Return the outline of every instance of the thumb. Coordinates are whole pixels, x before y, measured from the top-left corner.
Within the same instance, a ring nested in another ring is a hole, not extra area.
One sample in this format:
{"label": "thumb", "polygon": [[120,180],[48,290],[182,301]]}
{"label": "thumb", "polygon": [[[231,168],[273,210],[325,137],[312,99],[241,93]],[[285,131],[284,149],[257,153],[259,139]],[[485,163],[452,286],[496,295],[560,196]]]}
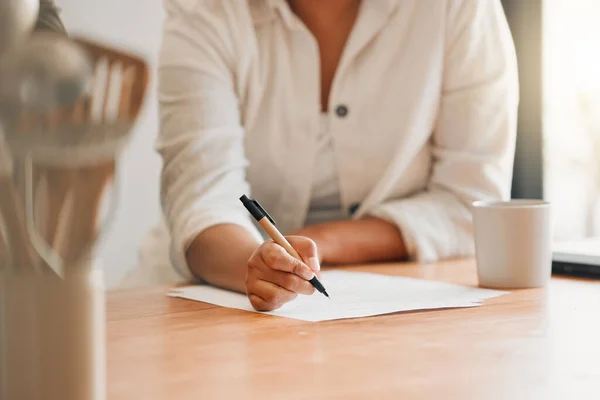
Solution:
{"label": "thumb", "polygon": [[314,241],[306,237],[300,236],[288,236],[287,239],[295,250],[296,250],[302,259],[303,262],[314,272],[318,274],[320,270],[320,265],[317,246]]}

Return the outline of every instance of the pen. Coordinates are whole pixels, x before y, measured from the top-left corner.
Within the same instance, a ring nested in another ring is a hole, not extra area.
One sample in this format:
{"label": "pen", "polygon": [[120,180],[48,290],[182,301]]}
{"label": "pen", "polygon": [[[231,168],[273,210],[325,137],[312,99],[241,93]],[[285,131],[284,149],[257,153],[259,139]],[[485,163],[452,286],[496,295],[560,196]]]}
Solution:
{"label": "pen", "polygon": [[[240,200],[249,212],[262,227],[265,231],[273,240],[276,243],[282,247],[292,256],[300,261],[303,261],[300,256],[283,235],[279,232],[273,219],[261,205],[256,200],[248,198],[245,194],[240,199]],[[329,298],[329,296],[326,290],[322,284],[318,279],[316,275],[309,281],[317,291]]]}

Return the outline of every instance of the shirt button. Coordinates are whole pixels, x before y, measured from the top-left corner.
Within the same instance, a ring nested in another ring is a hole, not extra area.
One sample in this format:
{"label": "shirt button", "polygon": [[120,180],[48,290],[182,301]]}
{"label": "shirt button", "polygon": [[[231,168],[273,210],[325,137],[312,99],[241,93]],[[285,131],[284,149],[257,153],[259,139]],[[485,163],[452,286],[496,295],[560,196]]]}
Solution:
{"label": "shirt button", "polygon": [[343,105],[338,105],[335,111],[338,117],[343,118],[347,116],[348,114],[348,110],[347,106]]}

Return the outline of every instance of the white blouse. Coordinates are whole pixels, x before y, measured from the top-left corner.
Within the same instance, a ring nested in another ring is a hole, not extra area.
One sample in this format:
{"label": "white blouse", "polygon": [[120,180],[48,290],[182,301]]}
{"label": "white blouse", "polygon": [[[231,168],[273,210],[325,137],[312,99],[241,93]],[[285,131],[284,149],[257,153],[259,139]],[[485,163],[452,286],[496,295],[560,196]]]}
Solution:
{"label": "white blouse", "polygon": [[[261,241],[261,235],[238,199],[244,193],[256,198],[270,212],[284,233],[300,229],[308,220],[317,177],[324,171],[335,173],[341,214],[345,219],[371,215],[388,220],[400,228],[411,257],[422,262],[473,254],[471,201],[509,198],[515,144],[518,89],[516,60],[512,38],[499,0],[364,0],[335,75],[329,99],[328,133],[331,139],[330,159],[317,159],[323,146],[318,45],[312,34],[293,13],[285,0],[165,0],[167,14],[159,63],[160,134],[156,146],[164,161],[161,196],[166,226],[153,231],[144,247],[148,252],[143,260],[175,267],[183,278],[191,277],[183,255],[196,234],[219,223],[239,224]],[[171,264],[157,249],[166,249],[165,240],[169,243]]]}
{"label": "white blouse", "polygon": [[313,164],[313,172],[312,183],[309,207],[304,225],[306,226],[330,221],[347,219],[347,214],[342,207],[341,196],[339,181],[335,159],[335,153],[333,143],[333,139],[329,126],[330,115],[323,113],[320,118],[321,122],[320,129],[317,137],[316,154]]}

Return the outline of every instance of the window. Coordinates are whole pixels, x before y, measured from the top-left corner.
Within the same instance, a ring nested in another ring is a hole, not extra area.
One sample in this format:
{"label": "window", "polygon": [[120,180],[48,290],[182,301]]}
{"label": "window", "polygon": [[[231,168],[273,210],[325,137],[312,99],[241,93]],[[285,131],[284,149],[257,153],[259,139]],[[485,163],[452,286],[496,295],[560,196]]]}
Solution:
{"label": "window", "polygon": [[542,9],[543,23],[542,59],[543,83],[543,103],[542,114],[544,146],[544,197],[553,203],[555,239],[559,240],[574,239],[592,236],[600,236],[600,0],[544,0]]}

